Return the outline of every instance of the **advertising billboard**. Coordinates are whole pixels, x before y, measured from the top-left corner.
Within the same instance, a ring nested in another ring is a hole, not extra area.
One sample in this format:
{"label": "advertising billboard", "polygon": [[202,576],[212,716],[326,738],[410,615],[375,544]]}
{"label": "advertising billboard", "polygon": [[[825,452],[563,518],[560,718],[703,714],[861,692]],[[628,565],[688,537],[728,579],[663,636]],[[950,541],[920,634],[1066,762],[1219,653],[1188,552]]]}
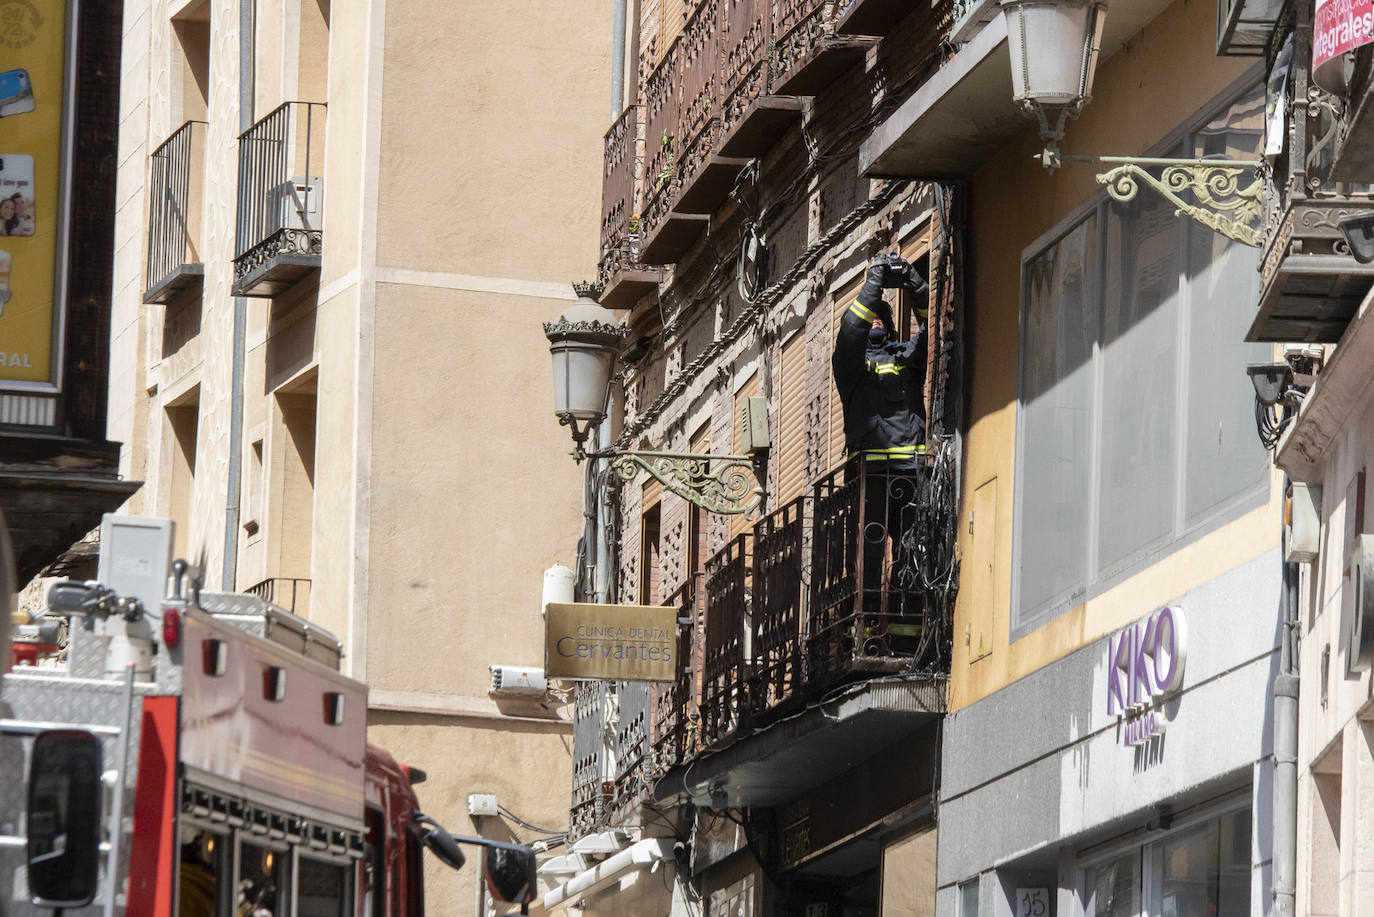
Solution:
{"label": "advertising billboard", "polygon": [[57,273],[60,226],[57,218],[62,168],[66,54],[66,0],[0,0],[0,388],[48,388],[58,383],[55,356],[61,321]]}
{"label": "advertising billboard", "polygon": [[1369,0],[1316,0],[1314,16],[1312,73],[1314,81],[1322,88],[1334,93],[1342,93],[1346,87],[1342,55],[1374,40],[1370,32],[1374,25],[1374,4]]}

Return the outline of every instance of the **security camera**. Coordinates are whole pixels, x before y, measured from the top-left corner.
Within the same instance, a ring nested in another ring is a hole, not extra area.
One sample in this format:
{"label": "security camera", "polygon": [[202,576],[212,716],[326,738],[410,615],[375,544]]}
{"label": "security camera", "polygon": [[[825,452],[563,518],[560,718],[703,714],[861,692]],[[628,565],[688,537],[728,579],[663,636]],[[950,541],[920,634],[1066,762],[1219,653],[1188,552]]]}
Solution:
{"label": "security camera", "polygon": [[1338,216],[1338,226],[1350,248],[1352,256],[1360,263],[1365,264],[1374,262],[1374,211],[1365,210]]}

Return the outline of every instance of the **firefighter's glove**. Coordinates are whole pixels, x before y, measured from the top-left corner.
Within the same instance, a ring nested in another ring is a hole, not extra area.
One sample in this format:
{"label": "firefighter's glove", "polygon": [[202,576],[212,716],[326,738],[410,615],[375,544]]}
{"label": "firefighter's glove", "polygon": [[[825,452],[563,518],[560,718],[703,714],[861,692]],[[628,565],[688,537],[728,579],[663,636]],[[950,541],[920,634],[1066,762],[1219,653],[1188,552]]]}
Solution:
{"label": "firefighter's glove", "polygon": [[876,304],[882,302],[882,290],[888,286],[888,259],[883,255],[873,260],[868,269],[864,283],[857,297],[860,303],[870,308],[874,308]]}

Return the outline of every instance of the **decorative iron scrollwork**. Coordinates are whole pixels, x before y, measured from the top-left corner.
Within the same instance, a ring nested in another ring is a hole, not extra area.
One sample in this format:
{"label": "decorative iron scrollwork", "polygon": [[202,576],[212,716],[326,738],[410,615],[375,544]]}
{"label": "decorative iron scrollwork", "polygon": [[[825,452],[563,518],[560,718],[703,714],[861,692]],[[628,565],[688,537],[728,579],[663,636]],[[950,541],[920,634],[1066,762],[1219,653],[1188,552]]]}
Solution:
{"label": "decorative iron scrollwork", "polygon": [[755,470],[753,457],[748,456],[636,451],[616,451],[603,456],[610,459],[613,471],[623,480],[632,481],[642,469],[661,483],[665,489],[710,512],[726,514],[751,514],[763,503],[764,491],[761,481]]}
{"label": "decorative iron scrollwork", "polygon": [[[1261,246],[1262,234],[1258,224],[1261,214],[1263,181],[1258,175],[1246,185],[1241,184],[1244,173],[1257,170],[1258,163],[1204,160],[1123,159],[1104,157],[1098,160],[1115,166],[1096,177],[1115,201],[1128,202],[1135,199],[1142,181],[1157,191],[1175,206],[1174,216],[1186,216],[1231,239],[1253,247]],[[1145,167],[1162,166],[1161,176],[1157,178]],[[1191,203],[1183,197],[1184,193],[1191,194],[1196,203]]]}

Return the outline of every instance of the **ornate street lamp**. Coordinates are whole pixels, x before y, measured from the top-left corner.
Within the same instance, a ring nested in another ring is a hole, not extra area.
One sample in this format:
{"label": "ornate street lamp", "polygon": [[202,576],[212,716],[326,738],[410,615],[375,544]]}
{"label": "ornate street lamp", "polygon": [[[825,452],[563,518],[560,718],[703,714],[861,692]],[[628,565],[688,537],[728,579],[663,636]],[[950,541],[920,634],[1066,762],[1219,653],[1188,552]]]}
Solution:
{"label": "ornate street lamp", "polygon": [[579,300],[554,322],[543,325],[553,359],[555,410],[561,424],[571,428],[575,444],[573,458],[579,463],[585,458],[610,460],[612,470],[624,481],[633,480],[642,469],[661,483],[667,490],[713,513],[748,514],[761,506],[764,494],[755,456],[722,455],[607,449],[587,452],[584,447],[588,434],[607,417],[611,384],[619,351],[629,329],[597,302],[602,287],[589,283],[573,284]]}
{"label": "ornate street lamp", "polygon": [[555,410],[561,424],[570,427],[575,443],[574,457],[580,463],[585,454],[583,446],[592,428],[600,424],[607,415],[612,379],[619,349],[629,329],[618,321],[613,313],[599,304],[600,286],[588,283],[578,283],[573,286],[579,300],[554,322],[543,324],[553,358]]}
{"label": "ornate street lamp", "polygon": [[[1113,199],[1124,202],[1134,199],[1142,181],[1174,204],[1176,215],[1185,215],[1236,241],[1258,247],[1263,239],[1257,225],[1261,210],[1262,182],[1258,176],[1242,188],[1242,176],[1259,168],[1259,162],[1210,159],[1177,159],[1089,156],[1060,156],[1059,145],[1067,120],[1076,117],[1090,100],[1108,4],[1099,0],[1002,0],[1001,6],[1008,30],[1014,98],[1024,114],[1038,122],[1046,147],[1037,157],[1048,170],[1058,169],[1062,162],[1104,163],[1112,167],[1095,177]],[[1181,197],[1182,192],[1191,193],[1194,202]],[[1153,167],[1161,170],[1158,178],[1150,171]]]}

